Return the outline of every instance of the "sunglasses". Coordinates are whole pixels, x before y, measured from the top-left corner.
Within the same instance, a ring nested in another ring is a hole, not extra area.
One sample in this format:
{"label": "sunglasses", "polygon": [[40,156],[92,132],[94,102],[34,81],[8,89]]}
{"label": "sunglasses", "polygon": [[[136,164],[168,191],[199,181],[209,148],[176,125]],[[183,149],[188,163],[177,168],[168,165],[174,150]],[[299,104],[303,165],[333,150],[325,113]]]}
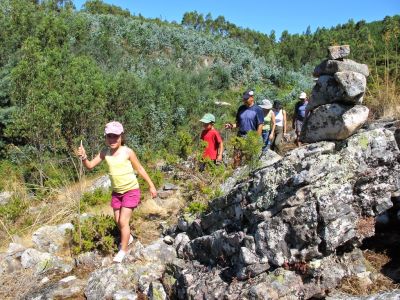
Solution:
{"label": "sunglasses", "polygon": [[107,139],[108,138],[112,138],[110,139],[115,138],[119,138],[120,136],[121,135],[113,134],[106,134]]}

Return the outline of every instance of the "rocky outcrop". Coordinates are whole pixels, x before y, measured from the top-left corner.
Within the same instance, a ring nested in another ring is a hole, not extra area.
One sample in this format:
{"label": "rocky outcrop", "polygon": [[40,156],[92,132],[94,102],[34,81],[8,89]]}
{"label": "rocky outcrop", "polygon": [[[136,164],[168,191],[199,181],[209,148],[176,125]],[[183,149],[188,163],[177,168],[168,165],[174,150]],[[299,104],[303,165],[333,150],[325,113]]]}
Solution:
{"label": "rocky outcrop", "polygon": [[278,299],[291,296],[306,298],[324,296],[326,290],[334,288],[344,276],[357,275],[366,272],[365,260],[358,248],[366,237],[374,235],[375,218],[393,206],[391,199],[400,189],[400,152],[394,135],[395,129],[382,126],[369,130],[362,129],[342,143],[320,142],[295,149],[279,161],[253,172],[248,180],[242,180],[225,196],[215,199],[210,203],[208,213],[188,224],[186,233],[179,233],[179,242],[175,243],[180,257],[199,263],[188,264],[178,272],[177,294],[179,299],[220,299],[225,297],[229,299]]}
{"label": "rocky outcrop", "polygon": [[167,263],[171,263],[180,264],[176,261],[176,252],[174,248],[165,244],[161,238],[144,248],[138,241],[135,245],[129,252],[123,264],[111,264],[95,271],[90,276],[85,291],[85,295],[87,299],[106,299],[110,298],[121,299],[121,294],[134,300],[136,295],[133,291],[138,290],[147,296],[157,294],[159,298],[149,298],[152,299],[166,299],[166,294],[162,285],[160,282],[165,271]]}
{"label": "rocky outcrop", "polygon": [[67,223],[56,226],[44,226],[35,231],[32,236],[32,240],[38,250],[44,251],[52,253],[55,253],[62,250],[68,244],[69,238],[69,232],[73,230],[74,226],[70,223]]}
{"label": "rocky outcrop", "polygon": [[302,128],[301,139],[305,142],[317,142],[325,140],[335,141],[344,140],[356,132],[367,120],[369,111],[367,107],[361,105],[366,88],[366,78],[369,74],[368,66],[344,58],[350,53],[350,49],[348,45],[342,46],[333,46],[328,48],[329,58],[316,67],[314,71],[314,76],[319,77],[313,89],[311,97],[307,107],[310,114],[306,119]]}

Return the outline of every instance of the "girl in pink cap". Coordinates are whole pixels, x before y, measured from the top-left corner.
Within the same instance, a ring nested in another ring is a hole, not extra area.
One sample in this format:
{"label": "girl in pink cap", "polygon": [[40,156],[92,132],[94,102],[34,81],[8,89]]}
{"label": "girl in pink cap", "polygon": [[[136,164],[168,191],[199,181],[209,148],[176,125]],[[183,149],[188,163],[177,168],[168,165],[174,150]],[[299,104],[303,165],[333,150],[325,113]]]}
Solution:
{"label": "girl in pink cap", "polygon": [[149,186],[152,198],[157,196],[157,191],[152,181],[138,159],[133,150],[124,145],[124,139],[123,135],[124,131],[122,124],[116,121],[112,121],[105,125],[105,141],[108,148],[104,149],[91,160],[88,160],[84,147],[81,145],[78,150],[78,154],[81,158],[84,166],[90,170],[92,169],[104,160],[108,163],[108,172],[112,186],[112,192],[111,205],[114,211],[115,220],[120,230],[121,236],[121,242],[119,251],[112,261],[119,263],[123,260],[127,252],[128,244],[133,243],[133,238],[130,232],[129,222],[133,209],[138,206],[140,199],[140,194],[139,185],[134,170],[145,179]]}

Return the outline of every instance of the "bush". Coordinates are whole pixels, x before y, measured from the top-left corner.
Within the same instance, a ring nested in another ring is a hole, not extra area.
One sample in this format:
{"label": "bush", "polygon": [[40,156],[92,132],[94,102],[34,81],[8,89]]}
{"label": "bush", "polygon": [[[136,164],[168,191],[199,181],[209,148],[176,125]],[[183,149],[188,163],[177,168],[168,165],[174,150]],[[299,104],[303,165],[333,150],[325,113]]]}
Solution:
{"label": "bush", "polygon": [[[146,171],[157,189],[158,189],[163,185],[164,181],[164,174],[159,170],[154,170],[149,168],[148,167]],[[138,177],[139,184],[140,186],[141,192],[145,192],[149,190],[149,187],[147,183],[142,177]]]}
{"label": "bush", "polygon": [[245,137],[241,137],[235,136],[231,139],[231,143],[234,147],[242,152],[242,163],[249,165],[251,169],[256,168],[259,162],[259,156],[260,156],[263,144],[262,138],[258,134],[256,131],[249,131]]}
{"label": "bush", "polygon": [[0,206],[0,213],[1,219],[2,219],[8,223],[15,222],[20,216],[24,214],[24,213],[28,207],[27,203],[21,199],[19,198],[15,198],[13,197],[11,201],[9,203]]}
{"label": "bush", "polygon": [[186,209],[185,207],[185,211],[191,214],[199,214],[206,212],[208,207],[206,204],[200,202],[194,201],[190,203]]}
{"label": "bush", "polygon": [[102,216],[90,217],[79,224],[76,220],[74,223],[74,228],[72,234],[72,250],[74,254],[77,254],[94,250],[97,250],[104,254],[113,253],[117,248],[116,238],[119,234],[119,230],[114,220],[111,216],[100,215]]}
{"label": "bush", "polygon": [[81,209],[82,211],[86,211],[89,207],[93,207],[99,205],[104,204],[109,202],[111,198],[111,191],[107,191],[101,188],[97,188],[94,192],[87,192],[83,194],[81,201]]}
{"label": "bush", "polygon": [[0,161],[0,174],[7,174],[7,176],[1,176],[0,179],[0,191],[3,190],[13,190],[12,186],[21,184],[24,182],[22,173],[21,172],[20,168],[13,163],[9,161],[3,160],[4,161]]}

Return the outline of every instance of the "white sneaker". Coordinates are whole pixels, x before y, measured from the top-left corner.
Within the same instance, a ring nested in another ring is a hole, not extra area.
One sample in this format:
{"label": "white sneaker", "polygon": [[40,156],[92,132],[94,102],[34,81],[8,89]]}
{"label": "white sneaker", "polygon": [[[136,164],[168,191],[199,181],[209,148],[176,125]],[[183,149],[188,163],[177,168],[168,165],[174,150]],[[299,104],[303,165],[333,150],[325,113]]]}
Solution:
{"label": "white sneaker", "polygon": [[[128,241],[128,246],[132,244],[134,242],[134,238],[132,234],[131,233]],[[118,245],[118,250],[121,250],[121,244]]]}
{"label": "white sneaker", "polygon": [[113,262],[117,263],[121,263],[125,257],[126,256],[126,252],[122,250],[118,250],[120,251],[117,253],[113,259]]}
{"label": "white sneaker", "polygon": [[128,242],[128,246],[132,244],[134,242],[134,238],[132,234],[130,234]]}

